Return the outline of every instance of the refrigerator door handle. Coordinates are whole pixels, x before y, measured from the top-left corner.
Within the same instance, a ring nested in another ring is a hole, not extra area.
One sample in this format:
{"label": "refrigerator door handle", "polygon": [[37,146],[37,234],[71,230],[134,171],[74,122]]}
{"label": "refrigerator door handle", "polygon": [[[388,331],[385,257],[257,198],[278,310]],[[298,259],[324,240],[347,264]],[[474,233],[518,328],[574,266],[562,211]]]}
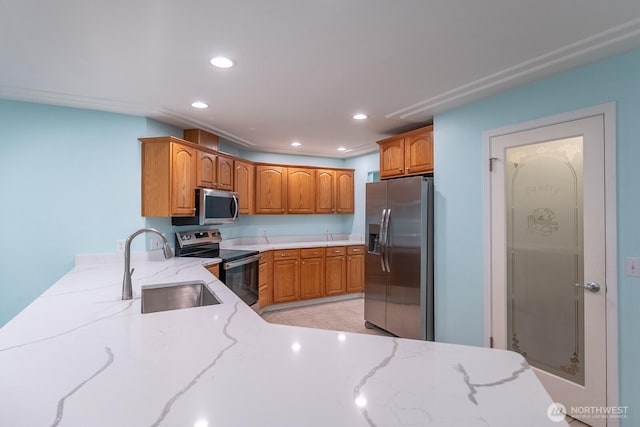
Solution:
{"label": "refrigerator door handle", "polygon": [[388,249],[390,244],[389,239],[389,224],[391,212],[391,209],[386,209],[386,216],[384,220],[384,245],[385,249],[384,254],[384,260],[386,272],[391,272],[390,267]]}
{"label": "refrigerator door handle", "polygon": [[386,272],[384,258],[385,260],[386,242],[386,237],[384,233],[384,227],[386,215],[386,208],[382,210],[380,226],[379,242],[380,248],[380,256],[381,268],[383,272]]}

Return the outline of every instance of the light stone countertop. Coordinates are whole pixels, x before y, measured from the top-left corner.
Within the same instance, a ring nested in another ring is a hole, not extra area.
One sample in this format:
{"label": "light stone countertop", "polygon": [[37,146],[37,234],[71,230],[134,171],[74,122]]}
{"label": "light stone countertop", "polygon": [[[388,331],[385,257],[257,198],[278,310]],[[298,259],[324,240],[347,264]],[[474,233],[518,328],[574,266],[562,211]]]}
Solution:
{"label": "light stone countertop", "polygon": [[271,250],[337,246],[364,245],[364,238],[358,235],[336,234],[328,234],[326,235],[279,236],[275,236],[247,238],[225,239],[219,246],[224,249],[255,250],[261,252]]}
{"label": "light stone countertop", "polygon": [[[122,257],[78,257],[75,267],[0,330],[0,426],[118,426],[242,427],[415,426],[555,426],[567,424],[550,422],[546,408],[553,402],[522,357],[516,353],[493,349],[267,324],[202,266],[217,261],[185,257],[159,261],[138,256],[132,260],[134,300],[121,301]],[[140,314],[140,285],[193,280],[203,280],[222,303],[217,305],[147,314]]]}

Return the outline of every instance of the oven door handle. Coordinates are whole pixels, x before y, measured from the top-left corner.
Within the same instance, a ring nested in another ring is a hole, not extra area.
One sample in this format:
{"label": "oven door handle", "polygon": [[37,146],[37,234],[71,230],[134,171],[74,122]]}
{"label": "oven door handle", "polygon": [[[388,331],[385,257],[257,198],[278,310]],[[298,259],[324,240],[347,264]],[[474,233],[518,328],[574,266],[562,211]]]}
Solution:
{"label": "oven door handle", "polygon": [[223,268],[224,270],[228,270],[236,267],[241,266],[255,262],[258,262],[260,258],[260,254],[256,255],[255,255],[228,262],[223,263]]}

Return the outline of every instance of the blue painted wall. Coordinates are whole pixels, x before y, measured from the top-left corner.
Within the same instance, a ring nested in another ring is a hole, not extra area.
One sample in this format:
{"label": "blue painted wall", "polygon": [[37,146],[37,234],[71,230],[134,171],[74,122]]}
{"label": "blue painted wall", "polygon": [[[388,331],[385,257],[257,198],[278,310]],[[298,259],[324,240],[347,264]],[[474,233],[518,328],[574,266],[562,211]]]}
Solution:
{"label": "blue painted wall", "polygon": [[3,147],[0,156],[0,234],[3,238],[3,247],[0,259],[0,325],[4,324],[72,267],[76,253],[116,252],[116,240],[125,238],[133,230],[144,224],[140,214],[140,149],[137,138],[147,132],[146,118],[44,105],[0,100],[0,138]]}
{"label": "blue painted wall", "polygon": [[622,420],[625,426],[640,426],[640,370],[636,369],[640,356],[640,339],[636,328],[640,325],[640,311],[637,307],[640,297],[640,279],[624,277],[623,260],[629,256],[640,256],[640,199],[637,188],[640,183],[640,142],[640,49],[531,84],[437,115],[434,119],[435,126],[436,202],[436,324],[437,340],[464,344],[483,345],[483,206],[482,143],[482,133],[487,130],[614,101],[617,105],[617,160],[618,234],[619,344],[621,404],[630,407],[629,418]]}

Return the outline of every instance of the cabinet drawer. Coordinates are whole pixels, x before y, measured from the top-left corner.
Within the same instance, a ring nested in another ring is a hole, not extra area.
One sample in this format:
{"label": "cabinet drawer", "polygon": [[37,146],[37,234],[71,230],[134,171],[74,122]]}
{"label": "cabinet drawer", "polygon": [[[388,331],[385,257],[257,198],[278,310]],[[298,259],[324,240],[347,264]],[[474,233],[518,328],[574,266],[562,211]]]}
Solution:
{"label": "cabinet drawer", "polygon": [[324,248],[303,248],[305,249],[300,249],[300,258],[314,258],[323,257],[324,255]]}
{"label": "cabinet drawer", "polygon": [[326,250],[326,255],[327,257],[334,256],[338,256],[345,255],[346,253],[346,247],[342,246],[338,246],[340,247],[327,247]]}
{"label": "cabinet drawer", "polygon": [[364,252],[364,246],[351,246],[347,247],[347,252],[349,255],[358,254],[363,254]]}
{"label": "cabinet drawer", "polygon": [[273,252],[271,251],[264,251],[266,252],[262,252],[258,255],[260,256],[259,263],[261,264],[271,262],[273,261]]}
{"label": "cabinet drawer", "polygon": [[273,251],[274,262],[283,259],[290,259],[297,258],[298,256],[298,249],[288,249],[286,250],[277,250]]}

